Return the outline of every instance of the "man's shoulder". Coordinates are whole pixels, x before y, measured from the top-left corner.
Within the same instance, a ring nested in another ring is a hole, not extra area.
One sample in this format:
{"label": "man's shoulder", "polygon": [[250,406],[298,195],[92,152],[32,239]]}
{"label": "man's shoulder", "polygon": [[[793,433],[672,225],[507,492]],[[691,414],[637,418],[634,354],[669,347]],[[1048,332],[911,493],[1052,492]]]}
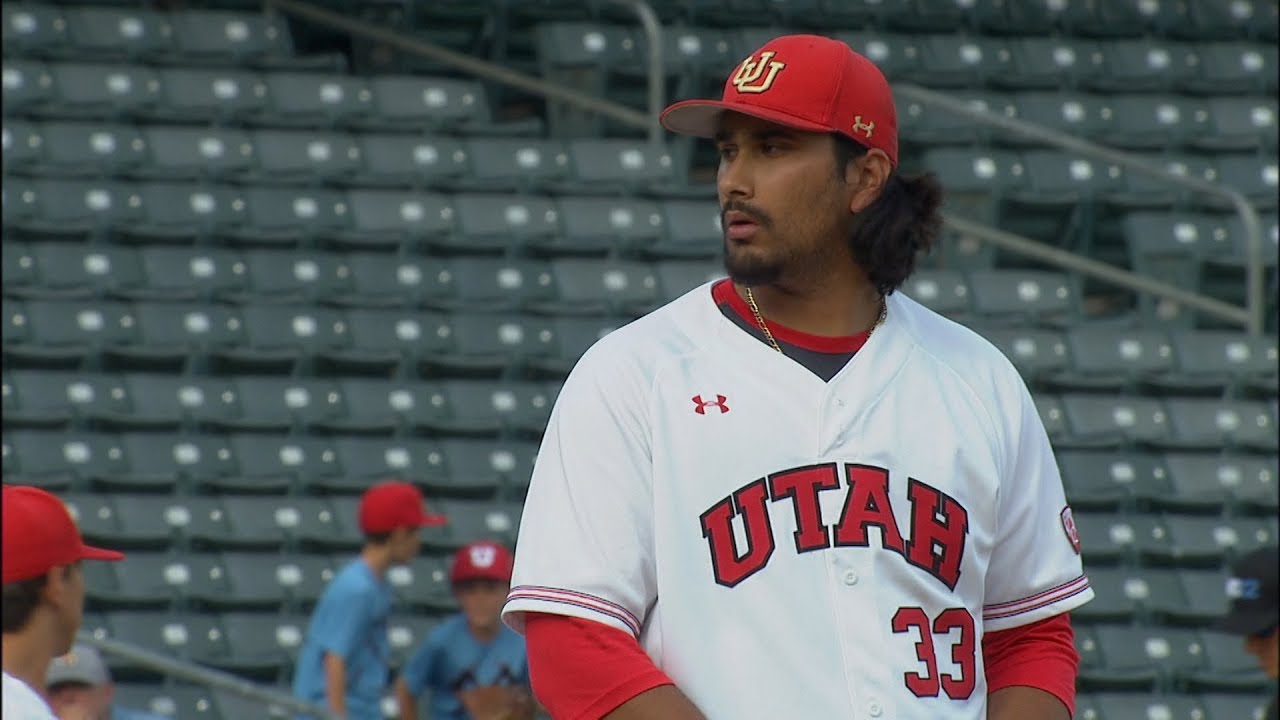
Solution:
{"label": "man's shoulder", "polygon": [[0,715],[6,720],[57,720],[46,702],[22,680],[4,671],[2,691],[0,695],[0,706],[4,710]]}
{"label": "man's shoulder", "polygon": [[657,363],[665,359],[683,356],[695,350],[712,329],[716,319],[720,317],[711,296],[711,282],[700,286],[603,336],[589,348],[582,360],[589,361],[611,362],[622,356]]}

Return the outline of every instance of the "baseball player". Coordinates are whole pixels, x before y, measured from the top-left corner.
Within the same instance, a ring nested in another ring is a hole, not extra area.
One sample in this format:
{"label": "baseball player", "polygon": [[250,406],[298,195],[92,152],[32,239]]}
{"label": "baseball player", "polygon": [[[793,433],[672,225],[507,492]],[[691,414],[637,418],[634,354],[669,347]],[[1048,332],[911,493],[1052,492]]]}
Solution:
{"label": "baseball player", "polygon": [[85,588],[80,562],[84,560],[118,561],[124,557],[121,553],[85,545],[67,507],[55,496],[38,488],[4,485],[0,499],[3,530],[2,595],[0,606],[3,617],[3,681],[1,717],[5,720],[57,720],[47,700],[46,673],[52,659],[70,650],[82,619]]}
{"label": "baseball player", "polygon": [[[1225,588],[1225,593],[1230,605],[1228,612],[1214,625],[1214,630],[1242,637],[1245,651],[1255,657],[1264,673],[1273,680],[1280,678],[1280,548],[1270,546],[1256,549],[1240,558],[1233,564]],[[1266,711],[1265,720],[1280,720],[1280,700],[1273,698]]]}
{"label": "baseball player", "polygon": [[374,485],[363,494],[358,509],[358,524],[366,539],[360,556],[345,566],[326,587],[315,608],[295,668],[293,693],[300,700],[326,706],[342,720],[382,720],[380,703],[388,680],[390,648],[386,630],[393,597],[385,576],[391,566],[410,562],[420,547],[420,528],[444,524],[444,517],[427,512],[421,492],[409,482],[389,481]]}
{"label": "baseball player", "polygon": [[533,714],[524,639],[503,624],[499,616],[510,587],[513,558],[509,550],[497,542],[477,541],[460,548],[452,558],[449,575],[452,590],[461,610],[432,631],[407,664],[395,686],[401,720],[416,720],[418,715],[416,698],[430,690],[429,709],[432,720],[528,720]]}
{"label": "baseball player", "polygon": [[894,99],[880,70],[839,41],[799,34],[777,38],[744,59],[724,85],[723,100],[680,101],[661,115],[667,130],[715,140],[720,159],[717,180],[728,279],[704,285],[602,339],[586,352],[568,377],[546,428],[523,515],[505,621],[525,633],[535,696],[557,718],[854,718],[907,720],[1064,719],[1071,715],[1077,659],[1067,612],[1092,597],[1054,456],[1030,395],[1013,365],[981,337],[895,292],[938,233],[941,191],[934,177],[899,174]]}
{"label": "baseball player", "polygon": [[50,663],[46,677],[49,701],[59,720],[166,720],[162,716],[123,707],[113,702],[115,687],[106,664],[100,653],[90,645],[77,643],[69,653],[56,658]]}

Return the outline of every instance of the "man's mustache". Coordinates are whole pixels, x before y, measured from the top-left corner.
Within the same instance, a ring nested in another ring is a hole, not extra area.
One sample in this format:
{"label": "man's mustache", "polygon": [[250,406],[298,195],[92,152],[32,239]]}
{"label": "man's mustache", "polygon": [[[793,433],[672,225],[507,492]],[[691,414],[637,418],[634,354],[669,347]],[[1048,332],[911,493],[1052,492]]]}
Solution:
{"label": "man's mustache", "polygon": [[761,210],[740,201],[732,201],[723,206],[720,214],[721,228],[727,227],[726,220],[726,216],[728,212],[735,211],[745,215],[758,225],[766,228],[771,226],[772,221],[768,214]]}

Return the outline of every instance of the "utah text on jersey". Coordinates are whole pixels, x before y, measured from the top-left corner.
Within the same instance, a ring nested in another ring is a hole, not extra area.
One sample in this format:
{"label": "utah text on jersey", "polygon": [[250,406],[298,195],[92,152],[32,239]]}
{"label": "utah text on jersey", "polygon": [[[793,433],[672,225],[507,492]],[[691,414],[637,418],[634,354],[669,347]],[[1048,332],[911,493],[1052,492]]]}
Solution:
{"label": "utah text on jersey", "polygon": [[590,618],[633,634],[658,665],[709,718],[868,718],[976,720],[985,717],[987,692],[981,650],[983,633],[1016,627],[1063,613],[1090,600],[1055,459],[1030,395],[1014,367],[984,339],[896,293],[888,298],[887,321],[829,382],[750,336],[719,311],[706,285],[604,338],[584,356],[565,383],[545,433],[522,518],[515,572],[505,617],[517,630],[526,611]]}

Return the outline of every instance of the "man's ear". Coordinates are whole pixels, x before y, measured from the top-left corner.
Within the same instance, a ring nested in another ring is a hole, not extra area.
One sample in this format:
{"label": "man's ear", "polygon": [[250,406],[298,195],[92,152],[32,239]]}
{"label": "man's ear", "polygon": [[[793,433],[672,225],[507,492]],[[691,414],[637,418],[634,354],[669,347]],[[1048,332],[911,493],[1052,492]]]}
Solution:
{"label": "man's ear", "polygon": [[886,154],[881,149],[869,149],[865,154],[849,163],[846,168],[846,182],[853,190],[850,200],[850,212],[857,213],[863,211],[880,196],[892,172],[892,166]]}

